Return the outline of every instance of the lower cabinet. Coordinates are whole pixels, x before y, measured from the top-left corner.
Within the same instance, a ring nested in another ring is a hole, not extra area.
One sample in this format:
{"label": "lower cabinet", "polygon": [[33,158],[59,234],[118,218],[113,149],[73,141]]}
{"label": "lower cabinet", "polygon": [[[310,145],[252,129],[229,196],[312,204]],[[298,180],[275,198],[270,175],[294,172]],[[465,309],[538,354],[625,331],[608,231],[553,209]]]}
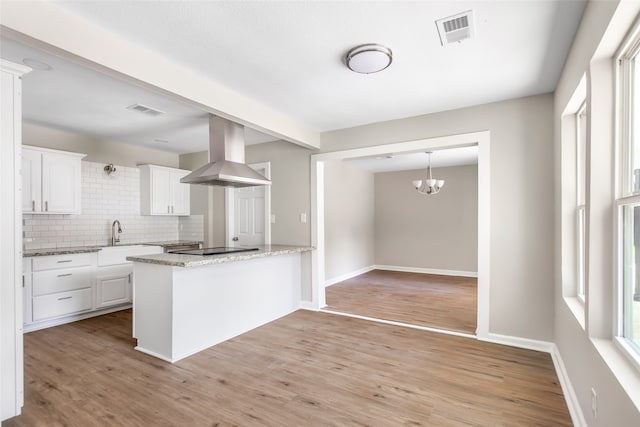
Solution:
{"label": "lower cabinet", "polygon": [[154,246],[124,246],[106,247],[97,252],[29,257],[23,258],[24,308],[24,331],[27,332],[131,307],[133,280],[133,265],[126,260],[126,256],[156,253],[163,253],[162,247]]}
{"label": "lower cabinet", "polygon": [[132,267],[129,265],[121,267],[104,267],[98,268],[98,272],[96,278],[96,308],[103,308],[121,304],[130,303],[132,300]]}

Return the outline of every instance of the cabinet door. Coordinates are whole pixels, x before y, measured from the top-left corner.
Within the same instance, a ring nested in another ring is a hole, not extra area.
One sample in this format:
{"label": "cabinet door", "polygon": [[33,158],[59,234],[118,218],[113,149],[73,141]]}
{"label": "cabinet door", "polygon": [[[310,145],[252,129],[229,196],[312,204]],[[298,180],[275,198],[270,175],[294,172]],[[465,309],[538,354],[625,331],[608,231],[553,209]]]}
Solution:
{"label": "cabinet door", "polygon": [[22,180],[22,212],[39,212],[41,209],[41,170],[42,154],[39,152],[22,148],[21,174]]}
{"label": "cabinet door", "polygon": [[42,153],[42,199],[43,207],[41,211],[51,213],[80,213],[81,208],[80,203],[81,179],[81,162],[79,158],[70,156],[52,153]]}
{"label": "cabinet door", "polygon": [[127,274],[100,276],[96,277],[96,296],[97,300],[96,304],[96,308],[101,308],[119,304],[130,303],[132,300],[131,283],[131,273]]}
{"label": "cabinet door", "polygon": [[169,170],[152,168],[150,172],[151,194],[151,215],[171,215],[171,193],[172,189],[171,180],[171,174]]}
{"label": "cabinet door", "polygon": [[174,215],[190,215],[190,185],[186,184],[180,183],[180,179],[188,174],[188,171],[172,171],[171,175],[172,193],[171,191],[172,201],[172,206],[171,210]]}

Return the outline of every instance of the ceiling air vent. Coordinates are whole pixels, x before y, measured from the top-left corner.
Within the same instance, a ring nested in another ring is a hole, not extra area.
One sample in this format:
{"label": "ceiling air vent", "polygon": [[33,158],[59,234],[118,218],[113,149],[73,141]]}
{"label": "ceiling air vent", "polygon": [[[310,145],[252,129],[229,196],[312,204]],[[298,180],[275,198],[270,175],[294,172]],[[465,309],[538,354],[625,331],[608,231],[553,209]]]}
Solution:
{"label": "ceiling air vent", "polygon": [[463,40],[472,38],[473,34],[473,12],[470,10],[465,12],[444,18],[436,21],[442,47],[453,43],[458,43]]}
{"label": "ceiling air vent", "polygon": [[141,104],[134,104],[127,107],[125,108],[135,111],[151,116],[158,116],[164,114],[165,114],[165,112],[158,110],[152,108]]}

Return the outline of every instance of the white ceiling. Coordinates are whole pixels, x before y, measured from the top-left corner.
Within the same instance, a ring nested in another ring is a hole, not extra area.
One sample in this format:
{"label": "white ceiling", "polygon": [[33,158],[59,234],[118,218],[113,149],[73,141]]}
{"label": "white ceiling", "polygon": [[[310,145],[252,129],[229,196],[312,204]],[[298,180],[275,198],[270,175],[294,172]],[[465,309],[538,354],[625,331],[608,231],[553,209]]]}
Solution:
{"label": "white ceiling", "polygon": [[[344,160],[347,162],[359,168],[375,173],[422,169],[426,169],[428,165],[428,155],[424,152],[416,153],[388,153],[384,155],[360,158],[355,158]],[[433,150],[431,157],[431,164],[432,168],[437,168],[468,165],[478,164],[478,148],[475,144],[474,146],[462,147],[438,150]]]}
{"label": "white ceiling", "polygon": [[[325,131],[553,91],[584,9],[585,0],[447,1],[182,1],[53,1],[56,5],[265,104],[316,130]],[[44,53],[20,51],[18,43],[1,40],[0,56],[16,62],[27,54],[52,64],[54,71],[35,71],[24,78],[25,117],[30,120],[124,142],[154,146],[181,153],[207,149],[206,115],[182,103],[115,80]],[[344,54],[353,46],[372,42],[384,44],[393,50],[394,61],[388,69],[378,74],[367,75],[352,73],[343,63]],[[472,9],[475,17],[475,38],[442,48],[434,20]],[[139,102],[170,113],[159,117],[137,116],[123,107]],[[249,131],[247,138],[258,142],[274,138]],[[156,139],[170,141],[157,144]]]}

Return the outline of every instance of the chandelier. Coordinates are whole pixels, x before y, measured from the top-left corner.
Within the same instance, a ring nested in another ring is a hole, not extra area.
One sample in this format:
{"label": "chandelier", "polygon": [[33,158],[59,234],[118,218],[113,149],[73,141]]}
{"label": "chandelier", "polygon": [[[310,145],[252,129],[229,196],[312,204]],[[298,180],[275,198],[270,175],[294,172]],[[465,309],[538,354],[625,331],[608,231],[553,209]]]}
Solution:
{"label": "chandelier", "polygon": [[416,180],[412,181],[413,185],[418,193],[425,195],[437,194],[445,184],[445,180],[439,180],[433,179],[432,175],[431,164],[431,156],[432,152],[425,152],[429,156],[428,163],[428,178],[424,180]]}

